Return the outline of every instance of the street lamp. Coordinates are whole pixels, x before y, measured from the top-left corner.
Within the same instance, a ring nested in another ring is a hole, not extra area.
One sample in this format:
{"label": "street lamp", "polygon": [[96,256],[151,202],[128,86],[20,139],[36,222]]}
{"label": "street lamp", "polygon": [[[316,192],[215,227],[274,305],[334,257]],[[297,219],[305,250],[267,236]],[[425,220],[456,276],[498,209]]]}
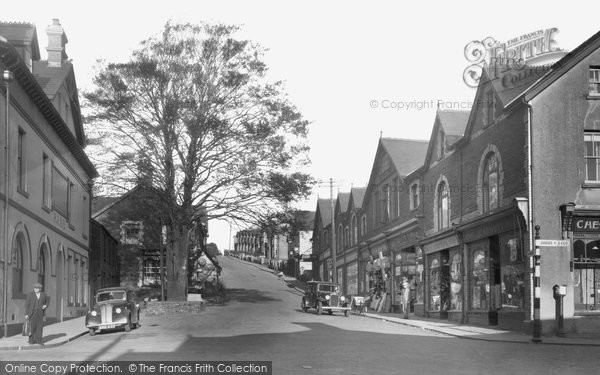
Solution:
{"label": "street lamp", "polygon": [[10,164],[9,139],[9,128],[10,90],[10,82],[14,80],[14,73],[8,70],[4,70],[2,76],[2,80],[5,84],[6,88],[5,103],[6,104],[5,111],[5,187],[4,191],[5,195],[4,218],[4,226],[3,230],[4,238],[4,262],[3,285],[3,312],[2,316],[3,330],[3,337],[8,338],[7,315],[7,299],[8,295],[7,290],[8,279],[7,275],[8,271],[9,248],[8,235],[9,230],[8,221],[9,199],[10,194],[9,185],[10,178],[9,169]]}

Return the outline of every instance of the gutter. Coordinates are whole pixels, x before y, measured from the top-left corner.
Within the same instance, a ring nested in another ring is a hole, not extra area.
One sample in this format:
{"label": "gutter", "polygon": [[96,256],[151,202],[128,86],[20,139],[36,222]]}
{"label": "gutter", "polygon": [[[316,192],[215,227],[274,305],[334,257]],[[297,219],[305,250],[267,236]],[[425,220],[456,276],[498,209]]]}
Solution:
{"label": "gutter", "polygon": [[[533,156],[532,149],[533,145],[532,138],[532,116],[533,108],[523,97],[523,103],[527,108],[527,154],[528,166],[527,170],[528,192],[528,213],[527,224],[529,235],[529,251],[532,252],[535,247],[534,245],[533,222],[534,224],[533,209]],[[530,271],[530,320],[534,321],[534,294],[533,275]],[[534,263],[533,257],[529,257],[529,264],[531,270],[534,266]]]}

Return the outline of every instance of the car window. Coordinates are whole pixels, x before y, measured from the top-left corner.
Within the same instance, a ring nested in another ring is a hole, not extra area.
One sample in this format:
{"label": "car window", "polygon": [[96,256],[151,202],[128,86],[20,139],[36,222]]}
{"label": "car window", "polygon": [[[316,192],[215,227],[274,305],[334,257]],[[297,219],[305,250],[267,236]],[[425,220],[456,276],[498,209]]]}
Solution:
{"label": "car window", "polygon": [[334,285],[320,285],[319,288],[320,291],[330,292],[334,292],[338,290],[337,289],[338,287]]}
{"label": "car window", "polygon": [[98,293],[96,298],[97,302],[101,302],[111,300],[125,300],[127,294],[123,291],[109,291],[111,292],[105,291],[107,292],[100,292]]}

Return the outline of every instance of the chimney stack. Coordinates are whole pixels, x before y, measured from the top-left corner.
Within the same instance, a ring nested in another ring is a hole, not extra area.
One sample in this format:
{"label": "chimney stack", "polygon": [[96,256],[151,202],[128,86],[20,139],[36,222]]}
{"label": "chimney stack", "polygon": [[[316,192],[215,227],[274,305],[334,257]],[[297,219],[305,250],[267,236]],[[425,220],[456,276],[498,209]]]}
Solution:
{"label": "chimney stack", "polygon": [[46,29],[48,40],[48,45],[47,49],[48,57],[48,67],[62,67],[62,62],[68,58],[65,48],[65,46],[68,40],[60,23],[58,19],[53,19],[52,25],[48,26]]}

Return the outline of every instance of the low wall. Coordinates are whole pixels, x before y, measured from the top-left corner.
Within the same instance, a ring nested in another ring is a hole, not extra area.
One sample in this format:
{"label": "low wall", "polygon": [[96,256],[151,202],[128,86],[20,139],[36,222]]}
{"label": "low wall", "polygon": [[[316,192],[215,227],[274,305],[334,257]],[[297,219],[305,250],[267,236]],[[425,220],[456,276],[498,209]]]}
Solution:
{"label": "low wall", "polygon": [[180,314],[189,314],[187,313],[195,314],[200,313],[205,310],[205,301],[148,301],[143,308],[143,312],[147,315],[157,315]]}

